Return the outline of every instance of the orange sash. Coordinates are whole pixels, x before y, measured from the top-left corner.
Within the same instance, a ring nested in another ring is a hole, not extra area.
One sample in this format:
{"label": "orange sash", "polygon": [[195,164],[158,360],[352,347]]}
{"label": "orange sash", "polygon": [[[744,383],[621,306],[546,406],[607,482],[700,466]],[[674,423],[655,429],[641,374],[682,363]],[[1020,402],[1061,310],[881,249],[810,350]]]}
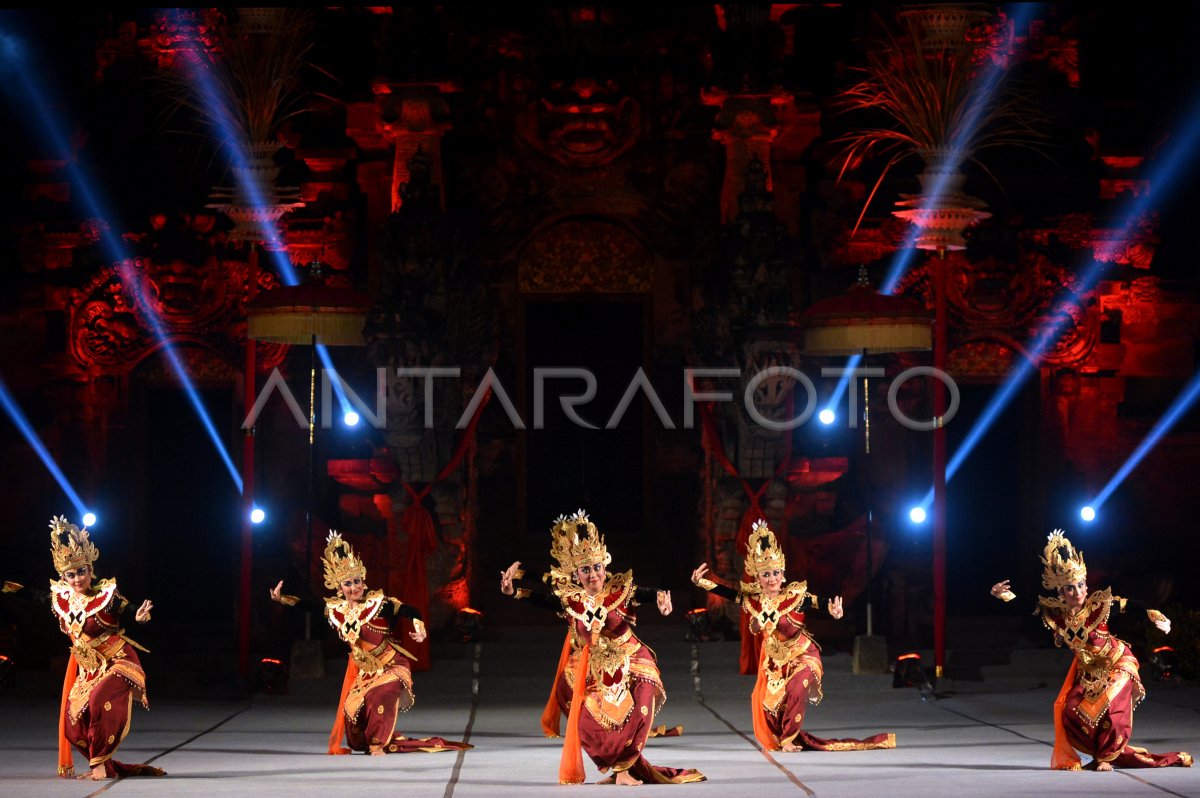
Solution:
{"label": "orange sash", "polygon": [[557,688],[569,659],[571,648],[571,631],[568,629],[552,684],[549,698],[541,717],[541,725],[544,736],[551,738],[556,738],[560,736],[560,720],[561,712],[557,698]]}
{"label": "orange sash", "polygon": [[359,671],[351,656],[349,657],[337,710],[337,716],[329,738],[328,754],[333,755],[346,755],[352,753],[351,749],[341,746],[345,728],[345,715],[344,708],[347,695],[357,676]]}
{"label": "orange sash", "polygon": [[1055,738],[1051,761],[1051,769],[1062,770],[1081,770],[1080,759],[1067,739],[1062,715],[1067,711],[1066,704],[1068,694],[1074,685],[1078,665],[1077,661],[1073,659],[1062,687],[1054,705],[1054,716]]}
{"label": "orange sash", "polygon": [[780,750],[780,744],[768,724],[764,702],[766,690],[766,682],[765,671],[760,664],[756,681],[751,698],[751,712],[755,737],[765,750],[770,751]]}
{"label": "orange sash", "polygon": [[744,611],[739,613],[739,628],[741,639],[739,655],[739,673],[746,674],[755,672],[756,668],[760,667],[761,659],[762,639],[761,635],[752,633],[749,627],[749,613]]}
{"label": "orange sash", "polygon": [[58,776],[69,776],[73,771],[73,755],[72,748],[65,735],[66,716],[69,697],[77,677],[78,665],[73,651],[70,655],[64,677],[60,709],[58,731]]}
{"label": "orange sash", "polygon": [[590,657],[590,645],[584,644],[575,669],[574,688],[560,762],[559,777],[560,784],[581,784],[586,780],[582,756],[579,728],[579,720],[585,695],[587,690],[586,681]]}

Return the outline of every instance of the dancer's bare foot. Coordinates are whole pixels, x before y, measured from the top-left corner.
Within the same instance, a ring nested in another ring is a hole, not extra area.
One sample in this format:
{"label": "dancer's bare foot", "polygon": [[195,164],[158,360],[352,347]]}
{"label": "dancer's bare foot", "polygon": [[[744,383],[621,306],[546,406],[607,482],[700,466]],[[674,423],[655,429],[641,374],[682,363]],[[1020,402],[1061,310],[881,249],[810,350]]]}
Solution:
{"label": "dancer's bare foot", "polygon": [[600,785],[611,785],[616,783],[615,778],[615,774],[611,774],[603,779],[598,780],[595,784]]}
{"label": "dancer's bare foot", "polygon": [[1112,764],[1108,762],[1098,762],[1096,765],[1096,772],[1108,772],[1113,770]]}
{"label": "dancer's bare foot", "polygon": [[386,754],[385,750],[380,746],[371,746],[369,749],[369,754],[372,756],[385,756]]}
{"label": "dancer's bare foot", "polygon": [[615,784],[623,786],[637,786],[644,783],[642,781],[635,778],[626,771],[620,771],[615,774]]}
{"label": "dancer's bare foot", "polygon": [[110,777],[107,772],[104,763],[96,766],[89,771],[75,777],[81,780],[92,780],[97,781],[108,780]]}
{"label": "dancer's bare foot", "polygon": [[782,746],[782,751],[787,752],[796,752],[802,750],[801,747],[793,743],[784,743]]}

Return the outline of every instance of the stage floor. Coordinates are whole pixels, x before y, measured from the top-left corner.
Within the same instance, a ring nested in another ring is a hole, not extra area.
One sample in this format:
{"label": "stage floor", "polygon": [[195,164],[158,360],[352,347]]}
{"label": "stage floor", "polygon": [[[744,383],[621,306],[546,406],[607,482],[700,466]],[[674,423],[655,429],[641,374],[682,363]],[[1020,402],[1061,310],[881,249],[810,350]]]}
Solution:
{"label": "stage floor", "polygon": [[[131,733],[117,756],[124,761],[153,763],[169,772],[167,778],[95,783],[54,778],[57,690],[51,679],[24,673],[17,689],[0,691],[0,796],[290,796],[475,796],[578,795],[581,788],[556,784],[560,742],[543,738],[538,725],[563,633],[556,627],[493,628],[481,644],[443,647],[433,672],[415,674],[417,705],[401,719],[397,730],[409,736],[439,735],[475,744],[472,751],[368,757],[324,755],[342,674],[292,685],[288,696],[257,695],[249,702],[155,699],[154,680],[172,678],[155,672],[147,654],[152,710],[135,709]],[[781,795],[834,796],[1200,796],[1200,768],[1108,772],[1050,772],[1051,707],[1066,667],[1058,652],[1017,651],[1010,664],[984,669],[984,681],[942,682],[938,701],[921,702],[917,689],[892,689],[890,676],[853,676],[847,654],[826,656],[825,702],[809,710],[805,728],[822,737],[859,737],[886,730],[898,734],[895,751],[762,753],[753,742],[747,703],[753,679],[736,674],[737,643],[684,643],[678,625],[650,624],[642,638],[657,651],[669,698],[657,722],[684,725],[683,737],[650,740],[645,753],[654,764],[700,768],[710,780],[699,784],[645,787],[653,793],[724,796]],[[1134,743],[1155,750],[1200,751],[1200,685],[1147,682],[1149,697],[1136,714]],[[590,782],[599,775],[585,756]]]}

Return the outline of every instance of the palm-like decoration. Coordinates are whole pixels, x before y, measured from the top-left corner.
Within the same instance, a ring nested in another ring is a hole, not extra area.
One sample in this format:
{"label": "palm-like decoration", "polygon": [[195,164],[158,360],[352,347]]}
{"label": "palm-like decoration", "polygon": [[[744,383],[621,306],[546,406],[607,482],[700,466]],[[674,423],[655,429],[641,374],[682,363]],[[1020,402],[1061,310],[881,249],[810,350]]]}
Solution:
{"label": "palm-like decoration", "polygon": [[216,141],[229,153],[235,177],[234,185],[214,188],[211,206],[227,214],[234,222],[233,238],[258,241],[275,238],[274,225],[283,215],[304,203],[296,202],[298,190],[274,185],[279,169],[273,158],[280,145],[276,138],[281,123],[303,111],[300,75],[311,47],[311,12],[290,8],[238,8],[236,21],[214,51],[196,50],[192,58],[163,75],[166,89],[178,108],[186,108],[207,125]]}
{"label": "palm-like decoration", "polygon": [[[880,125],[856,128],[835,140],[843,146],[840,177],[870,157],[887,156],[887,160],[855,224],[856,231],[876,192],[893,166],[911,156],[922,158],[929,172],[955,176],[962,162],[969,160],[988,170],[975,156],[984,149],[1004,145],[1034,146],[1043,136],[1038,127],[1042,119],[1025,94],[1001,83],[1002,70],[987,61],[989,53],[983,43],[973,43],[964,30],[956,40],[944,38],[931,40],[919,14],[901,16],[903,31],[898,35],[887,31],[870,51],[866,66],[860,69],[861,79],[839,95],[841,110],[868,112],[884,119]],[[962,180],[960,175],[951,188],[955,190]]]}
{"label": "palm-like decoration", "polygon": [[223,144],[233,142],[240,146],[271,141],[281,123],[301,110],[300,72],[306,63],[305,58],[312,45],[310,12],[291,8],[245,8],[236,10],[237,20],[228,27],[228,33],[212,51],[196,48],[188,62],[163,73],[167,91],[178,106],[189,109],[212,128]]}

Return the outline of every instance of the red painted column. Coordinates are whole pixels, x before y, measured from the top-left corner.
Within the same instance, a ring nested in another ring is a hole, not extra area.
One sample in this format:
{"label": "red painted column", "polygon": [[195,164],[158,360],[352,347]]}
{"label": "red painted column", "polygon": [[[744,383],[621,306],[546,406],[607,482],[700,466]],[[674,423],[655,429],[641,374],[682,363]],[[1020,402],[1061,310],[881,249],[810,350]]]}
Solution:
{"label": "red painted column", "polygon": [[[942,675],[945,662],[946,588],[946,457],[945,430],[941,420],[946,410],[946,387],[935,383],[933,390],[933,414],[938,423],[933,440],[933,567],[934,589],[934,640],[935,670],[938,677]],[[934,367],[943,373],[946,369],[947,347],[946,274],[946,251],[941,249],[934,260],[935,276],[935,304]]]}
{"label": "red painted column", "polygon": [[[244,430],[242,468],[243,487],[242,496],[242,518],[240,548],[240,568],[238,614],[238,674],[244,677],[250,673],[251,594],[253,529],[250,517],[254,501],[255,449],[254,427]],[[245,358],[244,389],[244,412],[248,414],[256,399],[256,341],[247,334]],[[253,242],[250,246],[247,279],[247,303],[255,297],[258,277],[258,244]]]}

